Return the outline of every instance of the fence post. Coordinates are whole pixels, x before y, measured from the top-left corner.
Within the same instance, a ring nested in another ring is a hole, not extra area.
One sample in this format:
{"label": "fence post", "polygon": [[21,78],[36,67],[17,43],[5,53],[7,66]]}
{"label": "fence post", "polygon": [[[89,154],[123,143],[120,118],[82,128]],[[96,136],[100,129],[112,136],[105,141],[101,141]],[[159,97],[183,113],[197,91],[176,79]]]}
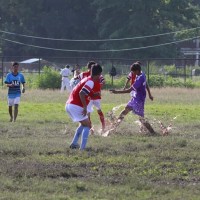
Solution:
{"label": "fence post", "polygon": [[186,60],[184,58],[184,85],[186,82]]}
{"label": "fence post", "polygon": [[2,86],[3,88],[4,80],[3,82],[4,72],[4,63],[3,62],[4,58],[2,56]]}
{"label": "fence post", "polygon": [[147,60],[147,81],[149,85],[149,60]]}
{"label": "fence post", "polygon": [[39,76],[40,74],[41,66],[40,57],[39,60]]}
{"label": "fence post", "polygon": [[[113,77],[115,76],[111,75],[111,84],[113,87]],[[113,66],[113,60],[111,61],[112,63],[112,68]]]}

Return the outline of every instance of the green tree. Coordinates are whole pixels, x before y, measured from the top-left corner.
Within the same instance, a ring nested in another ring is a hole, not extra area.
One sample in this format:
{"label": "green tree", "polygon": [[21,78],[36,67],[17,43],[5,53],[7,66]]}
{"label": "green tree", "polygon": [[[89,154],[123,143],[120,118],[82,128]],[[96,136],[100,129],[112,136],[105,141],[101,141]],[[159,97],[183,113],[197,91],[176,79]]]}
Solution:
{"label": "green tree", "polygon": [[[157,34],[186,29],[197,26],[200,18],[200,3],[196,0],[156,0],[152,1],[142,0],[59,0],[36,0],[32,1],[22,0],[0,0],[0,30],[29,35],[50,38],[83,40],[87,39],[130,38],[138,36],[156,35]],[[175,56],[177,46],[173,45],[163,46],[154,48],[139,50],[108,53],[82,53],[55,51],[30,47],[8,42],[2,39],[7,39],[33,45],[41,46],[45,46],[50,48],[80,50],[106,49],[127,49],[148,46],[170,42],[181,38],[185,38],[191,35],[198,35],[198,33],[185,32],[184,34],[174,34],[156,37],[146,37],[135,40],[96,42],[70,42],[36,39],[29,37],[24,37],[17,35],[10,35],[0,32],[2,38],[0,46],[3,55],[44,56],[80,56],[101,57],[106,56],[134,58],[164,57]]]}
{"label": "green tree", "polygon": [[[95,25],[93,21],[95,15],[90,5],[90,1],[88,0],[83,1],[77,0],[36,0],[32,1],[22,0],[2,0],[0,3],[1,17],[1,25],[2,29],[7,31],[24,34],[25,35],[31,35],[40,37],[63,39],[61,38],[78,39],[91,39],[97,37],[97,32],[95,29]],[[80,43],[76,43],[59,41],[47,40],[35,39],[28,37],[24,37],[13,35],[3,34],[2,36],[8,39],[18,41],[24,43],[40,46],[44,46],[52,48],[64,49],[68,49],[85,48],[90,47],[90,44]],[[40,49],[24,46],[20,46],[16,44],[6,42],[2,42],[3,51],[5,55],[49,55],[47,56],[56,55],[66,55],[66,53],[55,51]]]}
{"label": "green tree", "polygon": [[[196,21],[194,20],[198,18],[198,10],[196,5],[195,7],[192,0],[181,0],[183,1],[175,0],[156,0],[152,1],[140,0],[126,0],[122,1],[108,0],[94,0],[94,4],[97,10],[97,16],[96,20],[98,24],[99,30],[99,37],[104,38],[122,38],[139,36],[152,35],[156,34],[169,32],[193,27],[198,25]],[[165,36],[146,38],[135,40],[130,40],[121,42],[106,43],[102,45],[102,48],[130,48],[146,46],[157,44],[165,43],[171,41],[175,39],[173,35],[165,35]],[[163,57],[174,56],[176,49],[175,44],[170,46],[160,47],[145,50],[141,50],[121,53],[119,54],[123,56],[134,57]]]}

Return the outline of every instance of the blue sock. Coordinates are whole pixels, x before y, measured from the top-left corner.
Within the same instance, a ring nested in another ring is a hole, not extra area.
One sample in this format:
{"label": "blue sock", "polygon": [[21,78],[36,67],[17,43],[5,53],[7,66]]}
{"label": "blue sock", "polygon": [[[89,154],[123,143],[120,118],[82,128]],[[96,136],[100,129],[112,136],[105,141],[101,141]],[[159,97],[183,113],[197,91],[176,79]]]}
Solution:
{"label": "blue sock", "polygon": [[83,130],[84,126],[80,125],[82,126],[79,126],[76,130],[74,137],[71,144],[72,144],[76,145],[78,142],[80,136]]}
{"label": "blue sock", "polygon": [[85,149],[87,142],[89,134],[90,128],[85,126],[83,129],[82,135],[82,139],[80,148],[81,150]]}

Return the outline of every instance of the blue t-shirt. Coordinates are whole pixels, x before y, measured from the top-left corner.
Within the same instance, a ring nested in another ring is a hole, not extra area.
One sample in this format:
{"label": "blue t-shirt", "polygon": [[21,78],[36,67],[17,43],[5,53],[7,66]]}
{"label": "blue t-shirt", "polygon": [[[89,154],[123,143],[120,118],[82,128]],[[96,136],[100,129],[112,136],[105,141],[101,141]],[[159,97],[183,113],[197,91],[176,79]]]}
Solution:
{"label": "blue t-shirt", "polygon": [[20,89],[21,83],[23,83],[21,84],[25,83],[25,81],[24,76],[20,73],[19,73],[16,75],[15,75],[12,73],[8,73],[6,77],[6,79],[4,83],[7,84],[11,84],[11,83],[15,86],[13,87],[9,87],[8,92],[8,96],[9,98],[13,98],[20,97],[21,95],[21,87]]}
{"label": "blue t-shirt", "polygon": [[139,74],[141,75],[136,76],[136,79],[133,85],[132,85],[134,93],[134,97],[138,100],[145,100],[146,96],[146,77],[144,73]]}

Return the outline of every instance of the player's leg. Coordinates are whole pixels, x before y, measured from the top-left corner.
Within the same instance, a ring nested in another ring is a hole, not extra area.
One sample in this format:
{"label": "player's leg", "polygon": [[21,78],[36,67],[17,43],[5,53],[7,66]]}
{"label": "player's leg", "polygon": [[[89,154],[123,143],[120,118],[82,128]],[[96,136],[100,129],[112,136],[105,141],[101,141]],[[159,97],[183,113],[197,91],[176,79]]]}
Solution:
{"label": "player's leg", "polygon": [[90,101],[87,107],[87,112],[88,118],[90,122],[91,129],[90,130],[91,134],[94,134],[94,129],[92,127],[91,114],[93,111],[93,100],[90,100]]}
{"label": "player's leg", "polygon": [[142,100],[138,101],[135,99],[134,98],[132,102],[130,102],[130,104],[135,114],[139,116],[139,120],[140,120],[142,126],[144,126],[140,128],[143,129],[143,127],[149,131],[151,135],[155,134],[155,132],[150,124],[144,117],[144,110],[145,98],[142,102]]}
{"label": "player's leg", "polygon": [[102,127],[102,131],[105,131],[105,118],[103,113],[101,109],[99,110],[97,110],[97,112],[99,116],[100,122],[101,120]]}
{"label": "player's leg", "polygon": [[133,110],[129,107],[127,105],[122,112],[120,114],[115,122],[113,123],[111,128],[101,135],[107,137],[109,135],[115,132],[117,127],[118,127],[126,115],[131,111]]}
{"label": "player's leg", "polygon": [[14,105],[14,99],[8,98],[8,109],[10,117],[10,122],[14,121],[13,120],[13,115],[12,108]]}
{"label": "player's leg", "polygon": [[18,114],[18,104],[15,104],[14,107],[14,123],[16,121]]}
{"label": "player's leg", "polygon": [[94,128],[92,126],[91,116],[91,112],[89,112],[87,113],[88,117],[88,118],[90,122],[91,129],[90,130],[90,134],[93,135],[94,133]]}
{"label": "player's leg", "polygon": [[141,129],[144,127],[148,130],[151,135],[155,135],[156,134],[153,128],[149,122],[148,122],[146,118],[145,120],[145,118],[140,116],[139,118],[139,122],[140,121],[142,126]]}
{"label": "player's leg", "polygon": [[9,109],[10,121],[11,123],[13,120],[12,107],[12,106],[7,107],[9,108],[8,111]]}
{"label": "player's leg", "polygon": [[16,97],[14,100],[14,123],[16,121],[18,114],[18,109],[20,101],[20,97]]}
{"label": "player's leg", "polygon": [[91,128],[91,124],[89,119],[88,118],[80,122],[82,124],[83,128],[81,141],[80,150],[84,150],[86,147],[87,142],[89,134],[89,132]]}
{"label": "player's leg", "polygon": [[70,82],[68,78],[66,78],[66,88],[68,92],[71,92],[71,89]]}
{"label": "player's leg", "polygon": [[67,85],[66,78],[67,80],[66,76],[63,80],[64,83],[63,90],[67,90]]}
{"label": "player's leg", "polygon": [[79,138],[81,135],[84,127],[80,124],[79,125],[79,126],[76,130],[74,137],[71,143],[70,148],[74,149],[75,148],[79,148],[79,146],[78,142]]}
{"label": "player's leg", "polygon": [[124,111],[123,109],[117,119],[117,121],[115,125],[116,126],[118,126],[124,118],[132,109],[130,107],[126,106],[124,109]]}
{"label": "player's leg", "polygon": [[83,108],[79,106],[71,104],[66,104],[66,111],[69,115],[71,119],[75,122],[77,122],[79,121],[81,125],[78,127],[75,133],[74,137],[70,146],[72,148],[73,145],[71,144],[78,145],[78,140],[80,136],[82,137],[81,146],[80,144],[80,149],[84,149],[86,145],[90,128],[91,128],[91,125],[87,115],[85,116],[82,115],[83,111]]}
{"label": "player's leg", "polygon": [[94,99],[93,105],[96,107],[98,115],[99,115],[99,118],[101,122],[102,126],[102,131],[106,130],[105,129],[105,120],[104,115],[101,109],[101,99],[96,99],[95,101]]}
{"label": "player's leg", "polygon": [[64,84],[64,78],[62,78],[61,85],[61,92],[65,91],[64,90],[65,85]]}

